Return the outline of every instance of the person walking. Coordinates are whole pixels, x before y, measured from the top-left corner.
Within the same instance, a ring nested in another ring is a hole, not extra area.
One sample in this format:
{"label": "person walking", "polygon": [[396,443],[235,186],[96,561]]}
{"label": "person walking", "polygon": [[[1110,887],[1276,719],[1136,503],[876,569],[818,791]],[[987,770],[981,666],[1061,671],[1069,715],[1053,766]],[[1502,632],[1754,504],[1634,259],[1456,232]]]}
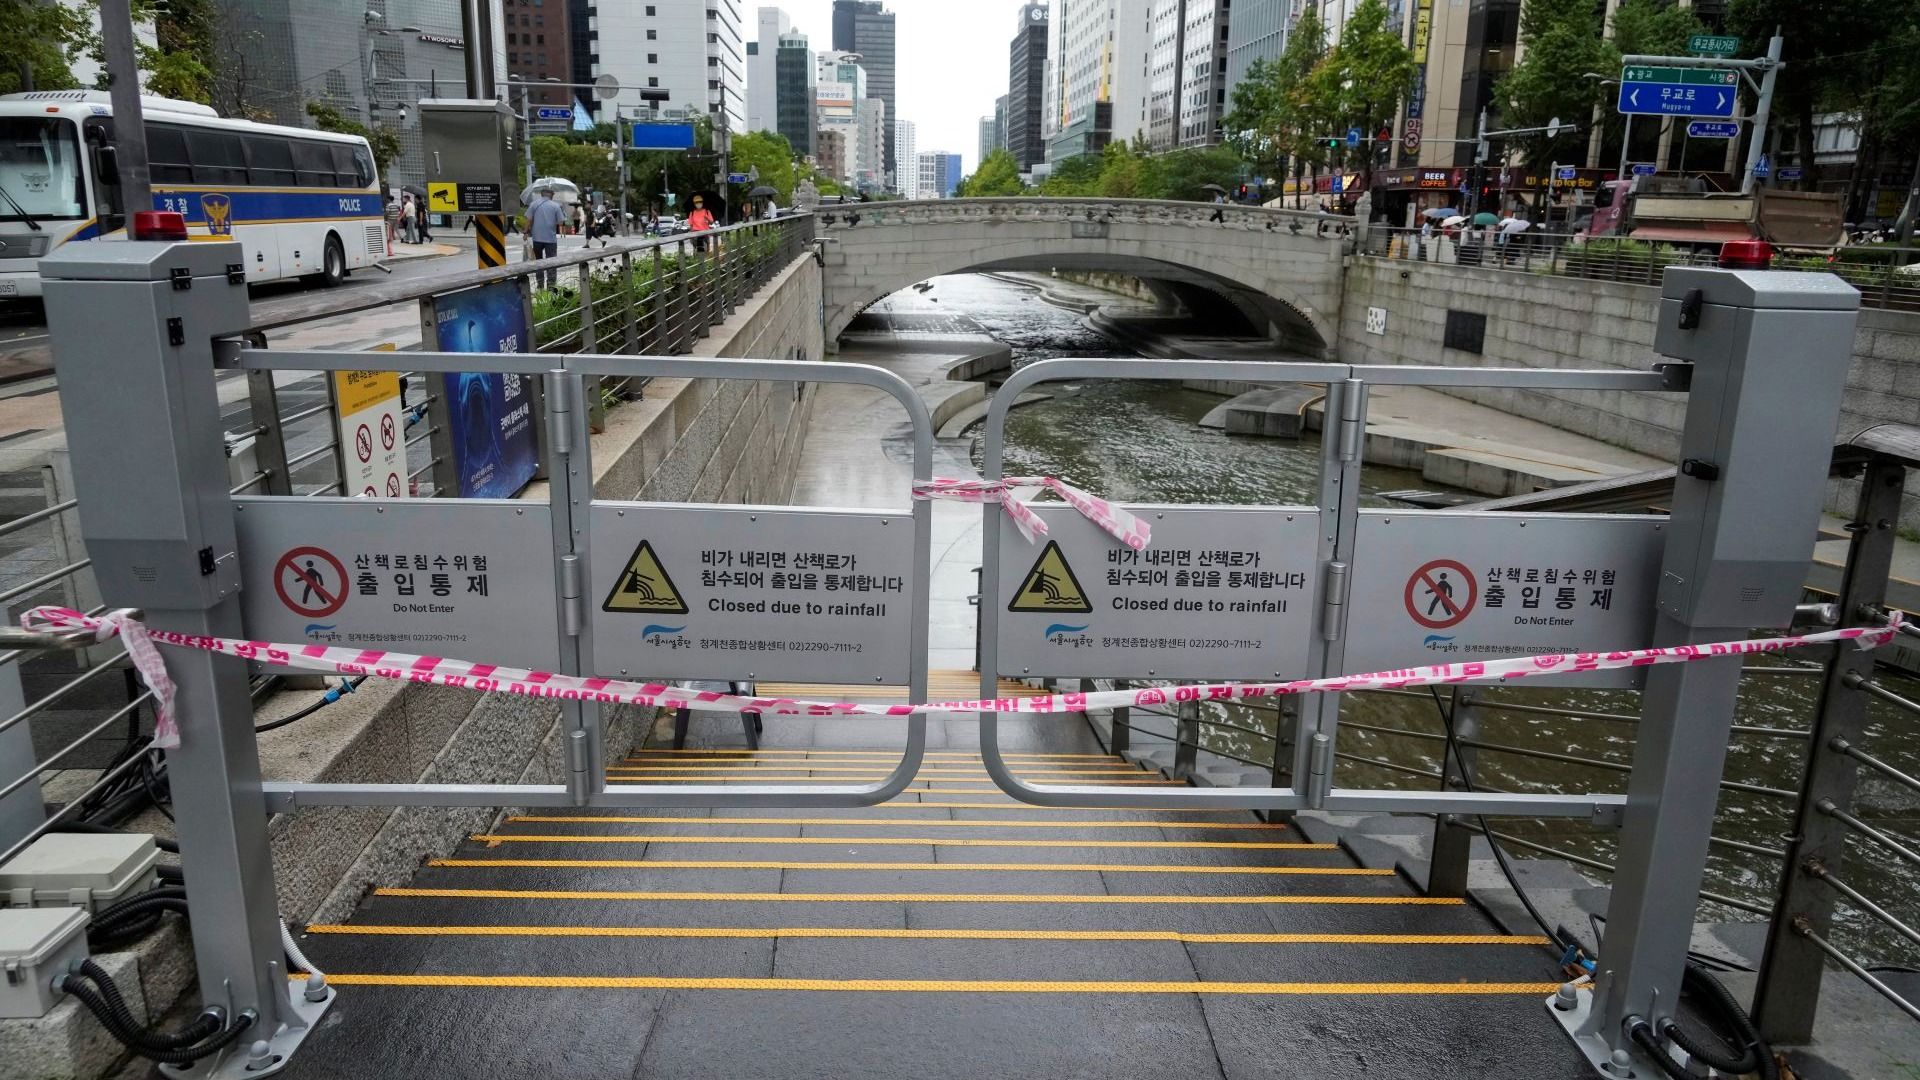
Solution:
{"label": "person walking", "polygon": [[[699,234],[712,230],[715,225],[715,220],[711,212],[706,208],[703,196],[697,194],[692,197],[692,208],[687,223],[689,230]],[[695,250],[703,252],[708,249],[708,240],[702,236],[697,236],[695,240]]]}
{"label": "person walking", "polygon": [[1208,220],[1212,222],[1224,223],[1224,207],[1228,200],[1224,192],[1216,192],[1213,198],[1214,208]]}
{"label": "person walking", "polygon": [[400,220],[402,241],[410,245],[418,243],[416,230],[417,224],[417,208],[411,194],[403,194],[400,210]]}
{"label": "person walking", "polygon": [[[529,211],[527,233],[532,246],[533,259],[538,260],[554,257],[557,253],[558,236],[565,214],[563,207],[553,199],[551,189],[541,189]],[[555,285],[556,271],[550,269],[539,272],[536,282],[537,287],[551,289]]]}

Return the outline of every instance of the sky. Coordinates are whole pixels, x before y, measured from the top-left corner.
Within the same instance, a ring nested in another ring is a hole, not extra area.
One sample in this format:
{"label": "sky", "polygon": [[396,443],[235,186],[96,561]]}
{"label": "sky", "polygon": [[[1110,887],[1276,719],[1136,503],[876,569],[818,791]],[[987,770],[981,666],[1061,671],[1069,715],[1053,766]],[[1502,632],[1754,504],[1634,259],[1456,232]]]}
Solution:
{"label": "sky", "polygon": [[[970,174],[978,164],[978,119],[992,116],[996,99],[1008,91],[1008,55],[1023,0],[887,0],[887,8],[896,14],[897,118],[914,122],[918,151],[945,150],[963,155],[963,174]],[[776,6],[784,10],[815,52],[832,49],[832,0],[786,0],[772,5],[744,0],[743,34],[756,35],[759,6]]]}

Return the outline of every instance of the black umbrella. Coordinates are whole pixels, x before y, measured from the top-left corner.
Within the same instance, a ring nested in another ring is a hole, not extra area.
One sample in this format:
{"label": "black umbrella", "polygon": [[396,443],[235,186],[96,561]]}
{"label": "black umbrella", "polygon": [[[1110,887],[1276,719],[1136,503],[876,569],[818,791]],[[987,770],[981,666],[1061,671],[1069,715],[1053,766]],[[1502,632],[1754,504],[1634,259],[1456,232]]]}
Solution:
{"label": "black umbrella", "polygon": [[424,203],[428,198],[428,193],[424,187],[416,184],[407,184],[402,187],[403,193],[411,194],[417,199]]}
{"label": "black umbrella", "polygon": [[758,198],[767,197],[772,198],[777,197],[779,193],[777,188],[766,185],[760,185],[753,188],[748,194],[748,198]]}
{"label": "black umbrella", "polygon": [[1225,194],[1228,189],[1216,183],[1209,183],[1202,186],[1202,190],[1215,192]]}

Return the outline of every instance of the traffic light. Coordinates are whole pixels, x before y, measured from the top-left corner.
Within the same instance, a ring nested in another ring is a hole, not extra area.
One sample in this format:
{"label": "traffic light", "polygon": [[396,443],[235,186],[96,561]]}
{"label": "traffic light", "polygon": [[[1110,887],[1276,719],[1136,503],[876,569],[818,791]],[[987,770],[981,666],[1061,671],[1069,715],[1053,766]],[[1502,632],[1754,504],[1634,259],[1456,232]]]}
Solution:
{"label": "traffic light", "polygon": [[1337,149],[1342,146],[1343,140],[1337,137],[1332,137],[1327,140],[1327,147],[1330,149]]}
{"label": "traffic light", "polygon": [[1238,189],[1238,197],[1240,201],[1246,201],[1248,194],[1248,186],[1245,184],[1241,184]]}

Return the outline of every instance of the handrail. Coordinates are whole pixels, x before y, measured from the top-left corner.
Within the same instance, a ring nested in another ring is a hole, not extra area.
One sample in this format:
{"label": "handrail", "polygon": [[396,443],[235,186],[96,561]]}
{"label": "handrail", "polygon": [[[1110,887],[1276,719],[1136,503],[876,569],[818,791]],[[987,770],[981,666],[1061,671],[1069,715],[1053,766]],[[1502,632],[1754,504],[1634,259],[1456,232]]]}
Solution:
{"label": "handrail", "polygon": [[1792,923],[1795,932],[1811,942],[1831,959],[1860,979],[1911,1018],[1920,1021],[1920,1008],[1894,990],[1849,956],[1834,946],[1815,930],[1805,916],[1797,916]]}
{"label": "handrail", "polygon": [[1875,918],[1881,923],[1905,937],[1916,945],[1920,945],[1920,932],[1887,911],[1835,875],[1820,860],[1810,860],[1803,869],[1806,873],[1830,886],[1855,906]]}

